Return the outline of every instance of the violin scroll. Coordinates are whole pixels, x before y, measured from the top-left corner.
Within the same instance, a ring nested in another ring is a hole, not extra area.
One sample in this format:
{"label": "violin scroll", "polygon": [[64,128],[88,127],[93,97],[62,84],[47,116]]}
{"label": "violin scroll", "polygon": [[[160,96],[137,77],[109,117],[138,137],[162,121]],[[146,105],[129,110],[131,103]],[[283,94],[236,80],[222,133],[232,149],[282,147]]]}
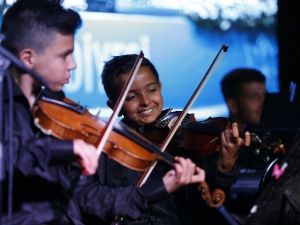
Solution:
{"label": "violin scroll", "polygon": [[213,193],[211,193],[208,185],[206,182],[201,182],[199,186],[198,185],[198,190],[201,192],[202,198],[210,207],[218,207],[222,205],[225,201],[225,196],[226,196],[224,191],[218,188],[213,191]]}

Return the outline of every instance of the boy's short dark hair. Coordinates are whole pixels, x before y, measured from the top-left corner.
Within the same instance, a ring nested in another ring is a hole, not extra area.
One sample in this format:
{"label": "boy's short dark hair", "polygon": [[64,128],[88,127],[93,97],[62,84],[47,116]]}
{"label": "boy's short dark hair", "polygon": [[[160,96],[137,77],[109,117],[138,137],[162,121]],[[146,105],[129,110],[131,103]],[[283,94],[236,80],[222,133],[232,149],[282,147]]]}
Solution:
{"label": "boy's short dark hair", "polygon": [[51,40],[56,32],[65,35],[74,35],[76,31],[81,25],[82,21],[78,13],[70,9],[64,9],[59,0],[17,0],[6,12],[3,18],[1,30],[5,37],[3,45],[16,54],[18,54],[23,48],[31,48],[37,51],[43,51],[47,45]]}
{"label": "boy's short dark hair", "polygon": [[247,68],[239,68],[231,71],[224,76],[221,82],[221,85],[223,96],[225,100],[231,98],[236,98],[242,94],[242,88],[243,84],[245,84],[253,82],[265,83],[266,78],[265,77],[261,72],[255,69]]}
{"label": "boy's short dark hair", "polygon": [[[113,58],[105,63],[103,71],[101,76],[102,80],[102,83],[104,87],[106,94],[111,101],[116,101],[118,97],[118,93],[116,93],[116,81],[120,75],[128,73],[131,71],[138,56],[139,55],[133,54],[129,54],[125,55],[115,56]],[[141,67],[147,66],[151,69],[158,82],[159,80],[159,76],[157,71],[153,64],[146,58],[144,58],[142,62]]]}

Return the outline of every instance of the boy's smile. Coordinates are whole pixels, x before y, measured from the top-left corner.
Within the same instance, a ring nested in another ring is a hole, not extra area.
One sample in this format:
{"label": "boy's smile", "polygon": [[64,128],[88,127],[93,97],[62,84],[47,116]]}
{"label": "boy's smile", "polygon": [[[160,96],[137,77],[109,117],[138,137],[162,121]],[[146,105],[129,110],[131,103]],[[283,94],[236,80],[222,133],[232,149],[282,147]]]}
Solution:
{"label": "boy's smile", "polygon": [[[136,78],[128,94],[125,102],[122,109],[122,113],[124,117],[134,123],[141,125],[145,125],[149,124],[153,122],[157,119],[161,112],[163,107],[163,101],[161,93],[161,84],[156,78],[149,67],[143,65],[139,70]],[[127,73],[120,76],[116,83],[117,90],[120,91],[125,83],[127,79],[129,74]]]}

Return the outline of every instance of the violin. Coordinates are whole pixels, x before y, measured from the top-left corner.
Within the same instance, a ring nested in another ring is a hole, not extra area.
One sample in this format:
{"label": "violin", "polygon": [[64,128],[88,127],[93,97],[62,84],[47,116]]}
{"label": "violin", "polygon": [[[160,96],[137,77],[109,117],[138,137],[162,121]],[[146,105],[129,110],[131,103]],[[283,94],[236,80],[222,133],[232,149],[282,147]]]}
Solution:
{"label": "violin", "polygon": [[[62,101],[42,96],[34,105],[32,111],[34,122],[44,133],[52,135],[60,139],[67,140],[81,139],[88,143],[97,147],[101,139],[101,135],[106,124],[106,123],[90,113],[87,109],[77,104],[68,98],[64,98]],[[103,151],[111,158],[123,165],[131,169],[138,171],[146,171],[153,161],[160,159],[164,160],[168,164],[173,165],[174,161],[173,157],[165,152],[161,152],[159,148],[133,130],[121,124],[116,124],[109,136],[108,140],[105,144]]]}
{"label": "violin", "polygon": [[[221,132],[225,130],[228,125],[228,119],[221,117],[214,117],[216,118],[209,117],[208,119],[201,121],[196,121],[196,120],[193,114],[187,114],[167,148],[167,152],[173,149],[178,149],[189,150],[188,154],[193,158],[202,158],[213,153],[217,148],[220,143],[219,136]],[[154,122],[153,124],[143,127],[142,134],[147,138],[156,144],[161,145],[166,136],[174,124],[174,122],[178,117],[178,115],[182,112],[178,111],[172,111],[172,109],[165,109],[159,119]]]}
{"label": "violin", "polygon": [[[200,159],[214,153],[217,150],[220,143],[220,135],[229,125],[228,119],[223,117],[209,117],[208,119],[201,121],[196,121],[194,114],[187,114],[167,148],[167,151],[171,151],[174,149],[180,149],[189,156],[194,159]],[[264,161],[268,162],[275,157],[284,155],[286,151],[284,146],[281,140],[273,137],[269,133],[260,137],[260,136],[253,132],[250,133],[251,142],[248,149],[252,149],[254,154]],[[139,130],[142,134],[154,143],[160,146],[170,130],[181,111],[172,111],[172,109],[165,109],[160,116],[153,124],[143,127]]]}

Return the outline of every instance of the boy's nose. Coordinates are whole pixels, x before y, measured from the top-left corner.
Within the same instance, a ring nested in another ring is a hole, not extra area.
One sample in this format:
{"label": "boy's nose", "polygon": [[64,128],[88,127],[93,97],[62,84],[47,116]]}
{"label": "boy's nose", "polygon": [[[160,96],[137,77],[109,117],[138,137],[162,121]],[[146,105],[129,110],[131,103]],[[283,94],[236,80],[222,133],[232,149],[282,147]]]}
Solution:
{"label": "boy's nose", "polygon": [[149,104],[150,100],[149,96],[147,94],[143,94],[141,97],[141,104],[145,105]]}

